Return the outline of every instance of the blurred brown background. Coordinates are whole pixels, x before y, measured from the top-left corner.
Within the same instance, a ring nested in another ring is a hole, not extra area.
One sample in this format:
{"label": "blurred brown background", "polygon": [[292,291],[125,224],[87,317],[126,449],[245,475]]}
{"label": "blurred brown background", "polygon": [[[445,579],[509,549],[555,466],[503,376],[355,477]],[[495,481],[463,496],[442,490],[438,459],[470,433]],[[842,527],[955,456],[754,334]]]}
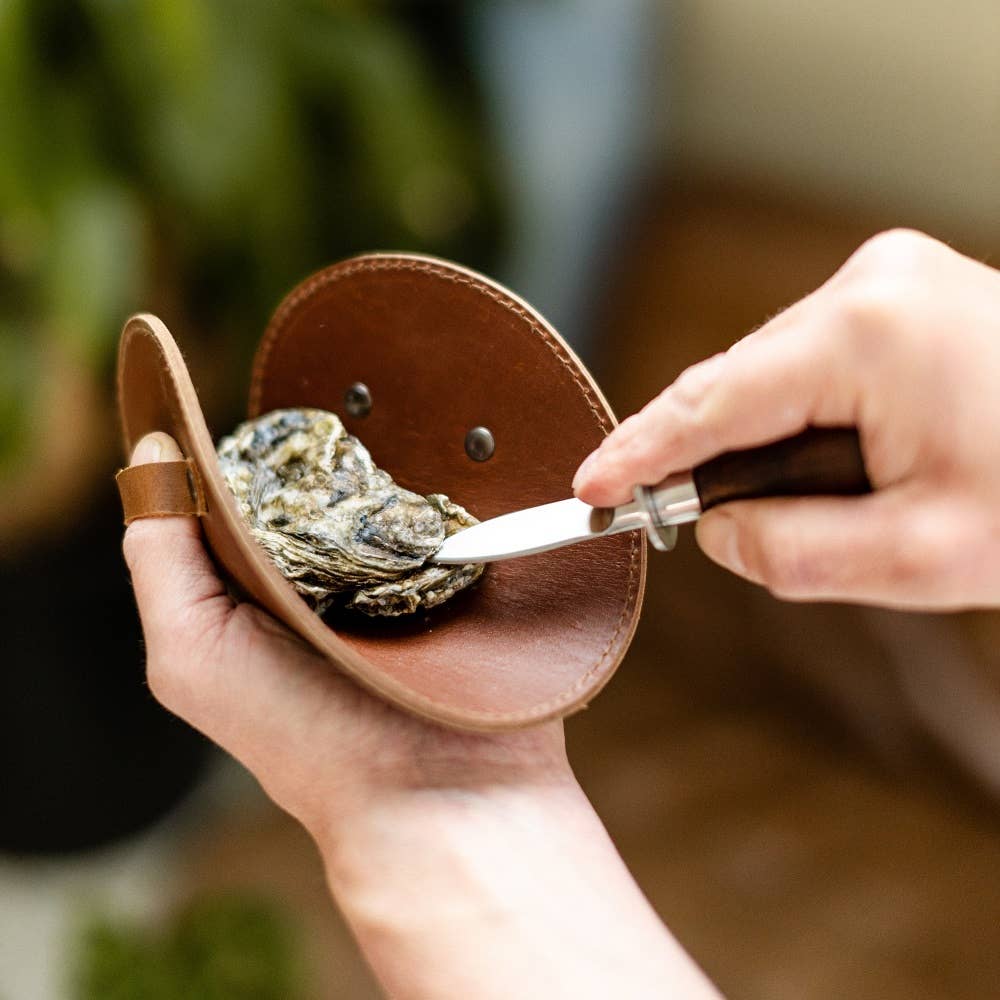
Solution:
{"label": "blurred brown background", "polygon": [[[539,307],[587,358],[620,416],[635,410],[687,365],[724,347],[827,278],[865,237],[893,225],[917,226],[987,261],[1000,251],[1000,9],[992,0],[847,2],[501,3],[492,6],[218,3],[8,3],[0,14],[0,369],[0,565],[7,653],[0,683],[0,996],[25,1000],[101,996],[101,982],[125,982],[122,998],[169,995],[171,939],[262,956],[258,997],[372,998],[378,993],[328,899],[313,846],[242,773],[156,709],[142,684],[141,651],[117,543],[117,515],[108,479],[118,456],[109,377],[120,320],[140,305],[160,312],[185,348],[216,431],[238,418],[250,355],[272,305],[302,275],[338,257],[379,246],[440,252],[497,275]],[[673,555],[653,557],[643,624],[613,685],[566,727],[574,766],[638,881],[676,934],[728,996],[747,998],[982,998],[1000,993],[1000,813],[1000,625],[995,615],[917,616],[843,607],[783,605],[707,564],[688,535]]]}

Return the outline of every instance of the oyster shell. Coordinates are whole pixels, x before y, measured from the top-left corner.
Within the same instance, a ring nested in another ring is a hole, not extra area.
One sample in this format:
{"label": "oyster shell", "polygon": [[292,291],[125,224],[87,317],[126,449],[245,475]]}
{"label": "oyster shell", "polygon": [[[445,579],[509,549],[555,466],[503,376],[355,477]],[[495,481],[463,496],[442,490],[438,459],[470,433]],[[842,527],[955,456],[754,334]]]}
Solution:
{"label": "oyster shell", "polygon": [[440,566],[426,564],[448,536],[478,522],[472,515],[440,493],[424,497],[398,486],[388,473],[378,468],[361,442],[349,433],[334,413],[316,409],[283,409],[243,423],[217,445],[220,469],[254,538],[266,550],[284,576],[321,613],[338,600],[368,615],[401,615],[440,604],[481,577],[484,565]]}

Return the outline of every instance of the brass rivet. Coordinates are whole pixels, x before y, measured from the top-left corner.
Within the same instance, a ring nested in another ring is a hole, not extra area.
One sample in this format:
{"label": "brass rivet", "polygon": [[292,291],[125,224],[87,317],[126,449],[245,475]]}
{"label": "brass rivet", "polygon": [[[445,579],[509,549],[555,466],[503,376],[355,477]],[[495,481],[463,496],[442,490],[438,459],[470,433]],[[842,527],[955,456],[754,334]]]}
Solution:
{"label": "brass rivet", "polygon": [[372,409],[372,399],[371,392],[363,382],[354,382],[344,393],[344,403],[347,413],[354,417],[366,417]]}
{"label": "brass rivet", "polygon": [[465,439],[465,450],[469,458],[478,462],[485,462],[494,454],[495,446],[495,440],[490,430],[483,426],[478,426],[469,430]]}

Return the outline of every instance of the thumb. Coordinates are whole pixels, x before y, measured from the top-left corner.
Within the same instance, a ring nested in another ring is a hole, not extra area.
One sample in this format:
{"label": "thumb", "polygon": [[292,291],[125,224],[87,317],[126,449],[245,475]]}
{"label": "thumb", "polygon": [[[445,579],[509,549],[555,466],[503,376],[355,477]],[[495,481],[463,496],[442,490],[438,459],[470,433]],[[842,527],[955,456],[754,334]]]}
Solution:
{"label": "thumb", "polygon": [[932,606],[943,598],[939,591],[947,586],[944,562],[955,541],[947,536],[953,520],[940,511],[918,507],[892,489],[862,497],[788,498],[733,502],[706,513],[697,524],[697,539],[705,554],[721,565],[786,599],[843,601],[911,608]]}
{"label": "thumb", "polygon": [[[141,517],[127,527],[123,541],[124,556],[130,572],[148,649],[151,658],[179,637],[221,625],[233,604],[204,547],[198,518],[189,516]],[[163,432],[154,432],[141,439],[134,449],[130,465],[183,460],[183,456],[176,442]]]}

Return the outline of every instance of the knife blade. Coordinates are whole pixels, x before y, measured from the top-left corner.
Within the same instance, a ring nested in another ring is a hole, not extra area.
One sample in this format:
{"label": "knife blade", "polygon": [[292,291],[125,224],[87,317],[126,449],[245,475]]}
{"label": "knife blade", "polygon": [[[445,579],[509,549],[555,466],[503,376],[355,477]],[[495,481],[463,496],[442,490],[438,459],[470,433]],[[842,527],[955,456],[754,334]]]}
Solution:
{"label": "knife blade", "polygon": [[[538,553],[613,533],[611,529],[617,511],[625,512],[625,508],[595,508],[573,498],[498,516],[450,535],[430,561],[442,564],[463,564],[475,562],[495,561]],[[635,523],[617,529],[639,528],[643,525],[640,517]]]}
{"label": "knife blade", "polygon": [[530,555],[629,530],[645,530],[653,546],[665,552],[674,546],[678,525],[697,519],[704,511],[730,501],[766,497],[824,495],[859,495],[872,491],[864,464],[858,432],[852,428],[809,428],[794,437],[759,447],[722,454],[690,471],[674,474],[655,486],[636,486],[633,502],[614,508],[596,508],[572,498],[500,515],[449,536],[430,561],[441,565],[497,561]]}

